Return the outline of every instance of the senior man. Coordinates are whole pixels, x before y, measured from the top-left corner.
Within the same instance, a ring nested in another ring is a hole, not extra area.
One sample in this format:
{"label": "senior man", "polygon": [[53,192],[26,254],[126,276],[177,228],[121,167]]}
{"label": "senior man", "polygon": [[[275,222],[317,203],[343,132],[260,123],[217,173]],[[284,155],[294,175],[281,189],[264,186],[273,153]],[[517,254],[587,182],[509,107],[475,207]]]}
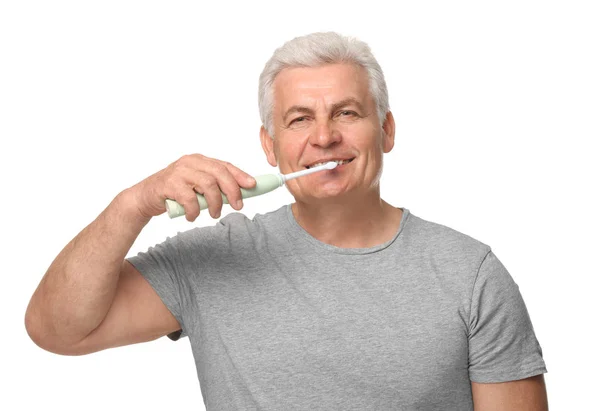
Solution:
{"label": "senior man", "polygon": [[333,33],[317,33],[291,40],[275,51],[260,77],[259,102],[262,123],[260,139],[268,162],[286,174],[332,160],[340,162],[338,167],[286,183],[296,202],[250,219],[240,213],[230,214],[214,226],[190,229],[132,257],[124,259],[137,236],[152,217],[164,213],[166,197],[183,203],[188,221],[200,215],[195,192],[204,193],[212,218],[220,218],[223,191],[236,211],[242,208],[240,189],[254,186],[252,177],[231,164],[197,154],[186,156],[117,195],[104,211],[64,248],[50,267],[32,297],[26,315],[26,327],[32,339],[44,349],[64,355],[82,355],[109,348],[153,340],[166,335],[173,339],[189,337],[207,410],[335,410],[546,410],[545,363],[523,300],[514,281],[489,246],[445,226],[421,219],[405,208],[394,207],[381,199],[379,186],[384,154],[393,150],[395,130],[383,72],[365,43]]}

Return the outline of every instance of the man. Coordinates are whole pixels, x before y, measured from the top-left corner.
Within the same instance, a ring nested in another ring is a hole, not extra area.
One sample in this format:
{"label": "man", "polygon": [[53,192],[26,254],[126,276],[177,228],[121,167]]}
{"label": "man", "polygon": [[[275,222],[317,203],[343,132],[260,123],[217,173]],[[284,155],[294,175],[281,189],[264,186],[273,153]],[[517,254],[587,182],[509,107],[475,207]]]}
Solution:
{"label": "man", "polygon": [[294,39],[275,51],[260,77],[259,104],[263,125],[259,135],[268,162],[285,174],[332,160],[341,163],[336,169],[312,174],[286,183],[296,202],[250,220],[240,213],[230,214],[213,227],[196,228],[180,234],[136,256],[124,259],[132,244],[149,219],[165,212],[164,199],[172,198],[184,205],[187,220],[193,221],[199,214],[195,191],[206,195],[211,217],[218,218],[222,207],[221,190],[236,210],[242,209],[239,187],[250,188],[256,182],[234,165],[197,154],[186,156],[123,192],[57,256],[34,294],[26,314],[26,327],[32,339],[46,350],[67,355],[79,355],[168,336],[176,341],[182,334],[190,339],[207,410],[245,409],[512,410],[546,410],[545,363],[517,285],[488,246],[464,234],[420,218],[381,200],[379,186],[384,154],[393,150],[395,129],[383,73],[365,43],[332,33],[318,33]]}

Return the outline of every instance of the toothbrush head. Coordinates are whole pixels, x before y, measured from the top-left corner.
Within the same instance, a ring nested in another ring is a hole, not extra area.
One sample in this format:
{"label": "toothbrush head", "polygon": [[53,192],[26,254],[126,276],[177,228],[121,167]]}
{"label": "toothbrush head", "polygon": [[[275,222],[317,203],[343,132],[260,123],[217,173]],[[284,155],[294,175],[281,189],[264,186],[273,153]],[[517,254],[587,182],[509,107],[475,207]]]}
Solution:
{"label": "toothbrush head", "polygon": [[325,169],[329,169],[329,170],[333,169],[337,167],[338,163],[334,161],[327,162],[324,166]]}
{"label": "toothbrush head", "polygon": [[290,180],[296,178],[304,176],[325,170],[330,170],[335,168],[338,165],[336,161],[331,161],[324,164],[308,169],[299,171],[284,175],[281,175],[282,183]]}

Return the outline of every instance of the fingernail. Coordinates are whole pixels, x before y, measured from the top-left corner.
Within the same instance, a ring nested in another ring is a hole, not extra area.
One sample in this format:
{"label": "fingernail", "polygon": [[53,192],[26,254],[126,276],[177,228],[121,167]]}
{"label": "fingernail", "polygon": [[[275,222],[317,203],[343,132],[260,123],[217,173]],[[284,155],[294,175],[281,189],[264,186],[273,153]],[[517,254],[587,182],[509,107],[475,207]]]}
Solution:
{"label": "fingernail", "polygon": [[238,209],[243,207],[241,206],[243,205],[241,200],[237,200],[236,202],[236,206]]}

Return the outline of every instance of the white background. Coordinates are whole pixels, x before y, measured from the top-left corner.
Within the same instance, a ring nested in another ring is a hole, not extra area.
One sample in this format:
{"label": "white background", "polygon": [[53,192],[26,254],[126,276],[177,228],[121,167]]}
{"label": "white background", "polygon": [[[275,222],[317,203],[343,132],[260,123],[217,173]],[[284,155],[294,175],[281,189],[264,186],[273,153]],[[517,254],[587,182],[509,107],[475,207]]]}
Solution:
{"label": "white background", "polygon": [[[599,14],[597,2],[570,1],[436,2],[388,2],[371,0],[362,2],[230,2],[70,1],[5,1],[0,7],[0,88],[2,280],[0,357],[1,409],[106,410],[182,408],[204,409],[188,338],[173,344],[168,338],[79,357],[59,356],[39,349],[26,335],[23,318],[30,296],[58,252],[103,210],[115,195],[188,153],[196,152],[229,161],[253,175],[276,171],[265,160],[258,138],[257,82],[260,72],[275,48],[294,37],[316,31],[332,30],[367,41],[384,69],[397,126],[395,149],[386,156],[381,188],[383,199],[427,220],[446,225],[490,245],[516,281],[525,300],[550,373],[545,375],[551,410],[589,409],[597,403],[598,338],[591,333],[598,328],[598,197],[600,114]],[[128,255],[135,254],[182,230],[216,223],[207,213],[194,223],[159,215],[145,228]],[[247,200],[243,212],[250,217],[294,201],[284,188],[263,197]]]}

